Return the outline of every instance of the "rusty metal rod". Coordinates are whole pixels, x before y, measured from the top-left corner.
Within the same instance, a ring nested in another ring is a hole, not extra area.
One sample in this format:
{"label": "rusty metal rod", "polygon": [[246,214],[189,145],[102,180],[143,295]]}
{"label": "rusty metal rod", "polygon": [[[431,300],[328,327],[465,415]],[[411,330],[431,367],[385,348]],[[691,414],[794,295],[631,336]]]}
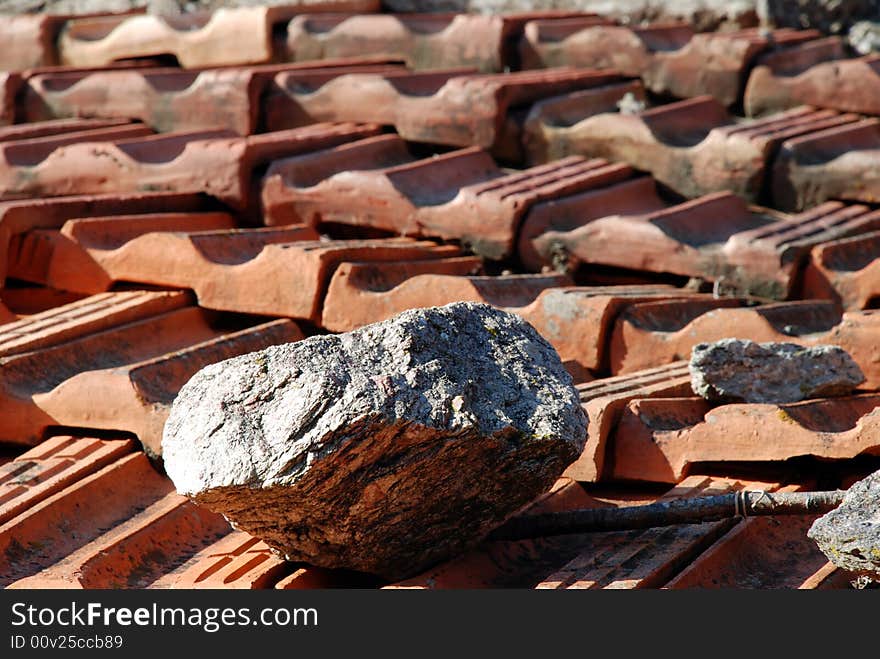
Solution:
{"label": "rusty metal rod", "polygon": [[520,516],[511,519],[490,533],[488,540],[516,540],[548,536],[594,532],[627,530],[685,524],[696,524],[736,517],[819,514],[826,513],[840,505],[845,494],[842,490],[813,492],[779,492],[745,491],[720,495],[673,500],[638,506],[588,509]]}

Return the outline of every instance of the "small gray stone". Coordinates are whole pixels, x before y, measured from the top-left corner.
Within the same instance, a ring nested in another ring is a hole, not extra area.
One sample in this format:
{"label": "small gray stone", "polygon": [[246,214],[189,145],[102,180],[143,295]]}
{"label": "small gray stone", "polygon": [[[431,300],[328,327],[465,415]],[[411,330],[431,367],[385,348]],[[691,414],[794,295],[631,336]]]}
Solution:
{"label": "small gray stone", "polygon": [[833,564],[845,570],[880,577],[880,470],[849,487],[840,506],[816,520],[808,531],[808,537],[815,541],[820,549]]}
{"label": "small gray stone", "polygon": [[491,529],[547,489],[581,452],[586,436],[586,419],[571,380],[553,347],[520,317],[482,304],[458,303],[441,307],[413,310],[346,334],[318,336],[217,363],[201,370],[179,391],[164,429],[163,448],[165,466],[178,491],[223,514],[237,527],[258,537],[290,559],[327,567],[341,567],[379,574],[391,579],[402,578],[477,544]]}
{"label": "small gray stone", "polygon": [[748,340],[730,338],[710,343],[700,343],[693,348],[689,365],[692,387],[695,393],[713,402],[789,403],[811,398],[846,395],[866,379],[862,371],[849,354],[838,346],[828,345],[806,347],[791,343],[758,343]]}
{"label": "small gray stone", "polygon": [[875,52],[880,51],[880,22],[870,21],[861,21],[854,24],[850,29],[848,35],[848,40],[853,49],[862,55],[866,55]]}

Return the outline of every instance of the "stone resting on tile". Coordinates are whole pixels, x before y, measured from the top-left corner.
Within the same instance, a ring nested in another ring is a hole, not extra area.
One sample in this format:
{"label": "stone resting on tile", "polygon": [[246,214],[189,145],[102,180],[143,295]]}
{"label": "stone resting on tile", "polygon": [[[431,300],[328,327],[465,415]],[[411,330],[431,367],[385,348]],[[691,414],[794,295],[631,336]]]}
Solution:
{"label": "stone resting on tile", "polygon": [[165,429],[163,444],[165,467],[179,492],[225,516],[238,528],[257,536],[289,560],[374,573],[393,580],[407,577],[478,544],[489,531],[550,487],[584,447],[587,423],[571,380],[555,350],[520,317],[480,303],[457,303],[446,306],[412,310],[346,334],[317,336],[220,362],[201,370],[180,391]]}
{"label": "stone resting on tile", "polygon": [[880,518],[877,513],[880,509],[880,470],[851,486],[848,490],[841,505],[815,521],[807,534],[835,566],[860,574],[865,574],[875,579],[880,578]]}

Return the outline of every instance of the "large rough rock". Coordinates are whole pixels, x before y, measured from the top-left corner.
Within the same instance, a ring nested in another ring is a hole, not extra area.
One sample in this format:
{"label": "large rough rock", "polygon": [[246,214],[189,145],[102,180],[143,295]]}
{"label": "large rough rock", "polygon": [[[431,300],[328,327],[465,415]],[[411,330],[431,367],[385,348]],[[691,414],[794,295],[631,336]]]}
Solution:
{"label": "large rough rock", "polygon": [[805,347],[791,343],[757,343],[752,341],[731,338],[709,343],[700,343],[693,347],[689,367],[694,393],[714,402],[789,403],[811,398],[846,395],[866,379],[862,371],[849,354],[838,346],[828,345]]}
{"label": "large rough rock", "polygon": [[848,571],[867,574],[874,577],[880,577],[880,471],[878,471],[851,486],[839,507],[816,520],[808,531],[808,537],[815,541],[820,549],[833,564]]}
{"label": "large rough rock", "polygon": [[166,469],[178,491],[223,514],[236,526],[260,538],[292,560],[375,573],[391,579],[403,578],[474,545],[489,531],[549,487],[582,450],[586,435],[586,420],[570,378],[553,348],[523,319],[484,304],[458,303],[442,307],[414,310],[346,334],[318,336],[217,363],[201,370],[180,390],[164,430],[163,453]]}

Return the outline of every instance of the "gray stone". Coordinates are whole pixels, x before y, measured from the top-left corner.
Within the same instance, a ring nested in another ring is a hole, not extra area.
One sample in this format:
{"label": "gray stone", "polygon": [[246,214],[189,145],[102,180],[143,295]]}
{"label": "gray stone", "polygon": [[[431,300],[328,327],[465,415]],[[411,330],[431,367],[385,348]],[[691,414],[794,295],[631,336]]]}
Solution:
{"label": "gray stone", "polygon": [[860,21],[851,27],[848,34],[848,41],[855,51],[863,55],[875,52],[880,51],[880,22],[864,21]]}
{"label": "gray stone", "polygon": [[757,343],[752,341],[730,338],[710,343],[701,343],[694,346],[689,365],[692,387],[695,393],[713,402],[787,403],[812,398],[846,395],[865,380],[862,371],[849,354],[838,346],[828,345],[805,347],[791,343]]}
{"label": "gray stone", "polygon": [[786,27],[798,29],[816,29],[826,34],[845,34],[853,24],[861,20],[876,18],[880,15],[880,0],[760,0],[757,7],[758,13],[763,22],[779,27]]}
{"label": "gray stone", "polygon": [[880,577],[880,470],[849,487],[841,506],[815,520],[808,532],[808,537],[815,541],[820,549],[834,565],[851,572],[864,573],[874,577]]}
{"label": "gray stone", "polygon": [[166,469],[178,491],[223,514],[237,527],[260,538],[291,560],[376,573],[391,579],[402,578],[477,544],[489,531],[548,488],[583,449],[587,424],[575,389],[555,350],[521,317],[482,304],[458,303],[441,307],[413,310],[346,334],[318,336],[217,363],[201,370],[180,390],[165,427],[162,450]]}

